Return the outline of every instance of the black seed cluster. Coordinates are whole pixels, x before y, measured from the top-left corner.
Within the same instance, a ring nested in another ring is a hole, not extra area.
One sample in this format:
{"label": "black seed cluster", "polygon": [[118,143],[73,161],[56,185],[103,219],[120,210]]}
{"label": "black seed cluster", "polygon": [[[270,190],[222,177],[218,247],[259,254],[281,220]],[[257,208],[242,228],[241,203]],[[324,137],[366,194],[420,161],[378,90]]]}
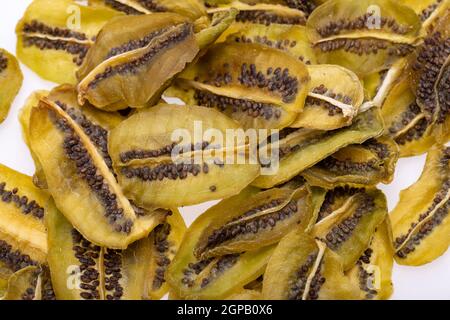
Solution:
{"label": "black seed cluster", "polygon": [[[313,88],[312,93],[323,95],[349,105],[352,104],[352,98],[346,95],[340,93],[336,94],[332,90],[327,88],[325,85],[321,84],[320,86]],[[342,110],[338,107],[328,102],[318,98],[308,96],[305,103],[309,106],[318,106],[325,107],[328,111],[328,115],[331,116],[342,115]]]}
{"label": "black seed cluster", "polygon": [[153,280],[152,285],[153,290],[158,290],[162,286],[165,281],[165,274],[168,267],[171,262],[171,260],[168,256],[170,245],[168,238],[171,232],[171,228],[170,224],[166,223],[156,227],[154,231],[154,242],[153,244],[155,248],[158,255],[156,258],[157,267],[155,271],[155,276]]}
{"label": "black seed cluster", "polygon": [[279,93],[285,103],[290,103],[294,101],[298,93],[299,87],[299,79],[295,76],[291,76],[288,68],[268,68],[267,70],[263,71],[258,70],[255,64],[242,63],[240,75],[238,78],[239,82],[247,87],[267,88],[269,91]]}
{"label": "black seed cluster", "polygon": [[286,3],[288,7],[300,10],[306,14],[307,16],[316,8],[316,4],[312,1],[308,0],[285,0]]}
{"label": "black seed cluster", "polygon": [[398,248],[403,244],[414,229],[417,225],[427,218],[429,217],[433,210],[435,210],[438,205],[446,196],[450,189],[450,181],[445,181],[443,184],[442,188],[436,195],[433,200],[431,205],[427,209],[424,213],[420,214],[418,220],[411,223],[410,227],[406,233],[400,236],[395,239],[395,247]]}
{"label": "black seed cluster", "polygon": [[318,254],[316,251],[308,256],[305,262],[296,272],[293,278],[289,282],[288,300],[301,300],[306,286],[310,270],[313,266],[317,258]]}
{"label": "black seed cluster", "polygon": [[391,154],[389,147],[385,144],[380,142],[375,139],[370,139],[363,144],[363,146],[374,152],[377,156],[379,158],[383,160],[389,158]]}
{"label": "black seed cluster", "polygon": [[210,108],[215,108],[223,112],[230,108],[233,113],[240,112],[244,112],[247,116],[255,118],[263,117],[264,119],[269,120],[273,118],[279,119],[281,116],[281,112],[280,108],[272,104],[254,101],[246,99],[237,99],[218,95],[205,91],[195,90],[194,98],[199,105]]}
{"label": "black seed cluster", "polygon": [[435,0],[434,2],[424,9],[422,11],[419,16],[421,21],[422,22],[423,22],[429,18],[434,12],[437,8],[442,2],[444,0]]}
{"label": "black seed cluster", "polygon": [[[177,164],[173,163],[167,164],[161,164],[154,167],[125,168],[122,169],[122,174],[126,176],[129,179],[135,178],[135,177],[145,181],[161,181],[165,179],[176,180],[183,180],[187,178],[190,174],[195,177],[199,175],[200,173],[207,174],[209,173],[209,166],[207,163],[203,163],[203,165],[197,164],[192,164],[181,163]],[[222,167],[222,164],[217,166]]]}
{"label": "black seed cluster", "polygon": [[410,142],[418,140],[423,137],[429,126],[429,122],[426,118],[422,118],[411,128],[405,133],[395,139],[396,143],[400,145],[404,145]]}
{"label": "black seed cluster", "polygon": [[87,116],[83,114],[81,110],[69,107],[65,104],[59,101],[54,102],[60,107],[82,128],[84,132],[90,139],[99,151],[106,164],[111,171],[113,171],[112,160],[109,154],[108,149],[108,131],[104,128],[99,125],[95,124],[87,118]]}
{"label": "black seed cluster", "polygon": [[437,84],[436,93],[437,91],[437,97],[439,104],[440,108],[438,114],[436,122],[440,124],[444,123],[450,114],[450,66],[446,66],[442,73],[441,78]]}
{"label": "black seed cluster", "polygon": [[191,24],[185,23],[180,30],[177,30],[168,35],[164,38],[159,40],[148,52],[137,58],[116,66],[110,66],[105,69],[105,71],[98,74],[95,77],[87,86],[92,89],[96,87],[100,82],[111,77],[115,75],[121,75],[132,74],[136,73],[138,68],[148,63],[159,54],[163,51],[168,49],[180,43],[189,37],[193,32]]}
{"label": "black seed cluster", "polygon": [[312,89],[312,93],[323,95],[331,98],[341,102],[345,104],[351,104],[353,100],[352,99],[351,97],[341,93],[337,93],[337,95],[333,90],[328,88],[323,84],[320,85]]}
{"label": "black seed cluster", "polygon": [[186,269],[183,270],[184,277],[181,279],[182,284],[188,287],[193,287],[195,283],[194,279],[196,275],[198,275],[215,259],[213,258],[207,258],[209,259],[202,260],[195,263],[189,263]]}
{"label": "black seed cluster", "polygon": [[418,86],[416,93],[417,100],[423,107],[426,112],[431,116],[433,116],[436,110],[436,98],[435,83],[439,80],[439,76],[444,64],[450,53],[450,38],[444,39],[440,33],[436,32],[425,39],[422,47],[419,52],[417,59],[413,65],[413,69],[420,74]]}
{"label": "black seed cluster", "polygon": [[[261,44],[266,46],[284,51],[288,51],[298,45],[296,40],[291,40],[287,39],[274,41],[275,40],[271,40],[266,36],[260,36],[258,35],[252,38],[243,35],[241,36],[237,36],[234,38],[235,42],[240,43],[256,43]],[[299,56],[298,59],[308,65],[310,65],[311,61],[306,59],[303,56]]]}
{"label": "black seed cluster", "polygon": [[241,11],[236,17],[236,22],[248,22],[258,24],[262,24],[268,26],[272,24],[278,24],[301,25],[306,25],[306,20],[305,16],[297,15],[299,16],[284,16],[280,15],[275,12],[266,11],[262,10],[249,10],[247,11]]}
{"label": "black seed cluster", "polygon": [[[155,150],[132,150],[125,152],[121,153],[120,156],[121,162],[126,163],[136,159],[140,159],[155,158],[163,156],[170,156],[173,150],[179,144],[175,142],[169,145],[164,146],[159,149]],[[194,144],[190,144],[192,145],[186,147],[182,146],[179,146],[181,152],[188,150],[192,151],[190,152],[205,150],[210,144],[209,142],[205,141],[200,143]]]}
{"label": "black seed cluster", "polygon": [[358,267],[358,275],[359,287],[366,293],[365,296],[366,299],[372,299],[379,293],[374,289],[369,286],[369,282],[373,280],[374,274],[372,273],[368,273],[362,265],[370,264],[371,258],[373,251],[370,247],[364,251],[363,254],[356,263]]}
{"label": "black seed cluster", "polygon": [[207,277],[203,278],[201,282],[201,288],[203,288],[216,279],[227,270],[234,266],[238,261],[240,254],[229,254],[231,255],[227,255],[220,257],[218,261],[214,264],[209,273]]}
{"label": "black seed cluster", "polygon": [[15,272],[29,266],[37,266],[38,264],[37,262],[33,261],[29,255],[23,254],[18,250],[14,250],[10,244],[3,240],[0,240],[0,261],[5,264],[7,268],[8,268]]}
{"label": "black seed cluster", "polygon": [[443,206],[436,210],[432,217],[427,221],[423,223],[423,225],[419,228],[418,233],[412,236],[405,244],[402,249],[396,252],[396,255],[401,258],[406,258],[410,253],[415,251],[416,247],[420,245],[420,244],[426,237],[430,235],[435,228],[442,224],[443,220],[447,217],[450,211],[450,201],[447,201]]}
{"label": "black seed cluster", "polygon": [[42,289],[41,287],[42,300],[56,300],[56,296],[53,287],[51,280],[50,271],[47,266],[41,266],[42,280]]}
{"label": "black seed cluster", "polygon": [[307,296],[307,300],[317,300],[319,297],[319,293],[321,288],[326,281],[326,279],[321,273],[324,261],[322,260],[319,265],[312,279],[311,278],[310,287]]}
{"label": "black seed cluster", "polygon": [[375,39],[336,39],[318,43],[317,45],[322,52],[329,52],[337,50],[344,50],[344,51],[356,54],[360,56],[364,55],[377,54],[381,50],[388,50],[388,55],[393,56],[398,56],[402,57],[412,52],[414,48],[408,44],[392,44],[389,40]]}
{"label": "black seed cluster", "polygon": [[23,27],[23,33],[35,33],[43,35],[46,35],[59,38],[64,38],[68,39],[71,38],[83,41],[88,40],[87,36],[83,33],[78,32],[68,29],[62,29],[57,27],[53,27],[45,25],[45,24],[35,20],[30,23],[25,23]]}
{"label": "black seed cluster", "polygon": [[370,195],[366,195],[352,215],[336,225],[329,231],[325,237],[325,240],[328,246],[333,250],[337,250],[345,241],[349,239],[352,233],[357,226],[363,215],[368,213],[373,210],[375,206],[374,200]]}
{"label": "black seed cluster", "polygon": [[283,199],[275,199],[270,202],[255,208],[234,219],[218,229],[214,230],[208,238],[207,242],[203,251],[211,249],[240,236],[251,233],[256,234],[261,230],[268,228],[274,229],[278,221],[282,221],[292,216],[298,212],[297,202],[295,200],[291,200],[286,206],[277,211],[253,218],[254,219],[247,219],[240,222],[239,220],[251,217],[259,212],[278,206],[283,202]]}
{"label": "black seed cluster", "polygon": [[20,196],[18,187],[10,190],[5,189],[7,183],[1,182],[0,185],[0,201],[7,203],[14,203],[21,211],[23,213],[26,215],[30,214],[39,219],[43,219],[45,211],[42,207],[33,200],[30,201],[27,196]]}
{"label": "black seed cluster", "polygon": [[[338,35],[343,31],[348,31],[361,30],[368,29],[367,25],[367,21],[374,15],[370,12],[350,20],[342,18],[336,21],[332,21],[328,22],[322,26],[316,28],[316,31],[323,37],[327,37],[331,36]],[[380,17],[380,27],[388,29],[394,33],[403,35],[407,33],[411,28],[408,26],[403,26],[397,23],[394,18]]]}
{"label": "black seed cluster", "polygon": [[167,28],[164,29],[160,29],[152,32],[144,37],[140,39],[130,40],[129,42],[125,43],[120,46],[112,48],[108,53],[105,58],[108,59],[115,56],[147,46],[151,41],[168,30]]}
{"label": "black seed cluster", "polygon": [[67,40],[43,38],[31,36],[24,36],[23,41],[25,47],[29,47],[33,46],[37,47],[41,50],[56,50],[65,51],[70,54],[74,56],[73,61],[76,65],[80,66],[83,62],[85,58],[90,47],[90,45],[73,42]]}
{"label": "black seed cluster", "polygon": [[115,0],[104,0],[104,2],[107,6],[116,10],[124,13],[128,15],[138,15],[145,14],[131,7],[121,3]]}
{"label": "black seed cluster", "polygon": [[0,73],[4,71],[4,69],[5,71],[8,65],[8,61],[7,57],[2,53],[4,52],[0,52]]}
{"label": "black seed cluster", "polygon": [[416,102],[412,102],[407,108],[399,117],[399,120],[393,122],[389,128],[388,130],[391,135],[394,135],[410,124],[421,112],[421,110],[419,106],[418,106]]}
{"label": "black seed cluster", "polygon": [[347,186],[343,187],[338,187],[334,189],[328,191],[325,196],[324,202],[323,202],[319,212],[318,218],[316,223],[320,221],[329,215],[333,212],[333,206],[339,198],[347,198],[352,196],[358,193],[364,193],[365,189],[352,188]]}
{"label": "black seed cluster", "polygon": [[340,175],[350,174],[354,174],[365,175],[370,172],[377,169],[376,163],[373,159],[366,162],[355,162],[351,160],[339,160],[331,156],[316,164],[318,167],[323,168],[332,172],[337,173]]}
{"label": "black seed cluster", "polygon": [[139,3],[148,10],[152,11],[153,12],[165,12],[169,10],[164,6],[158,3],[158,0],[137,0],[138,4]]}
{"label": "black seed cluster", "polygon": [[21,300],[30,301],[35,299],[36,293],[37,282],[39,275],[40,271],[39,270],[35,270],[37,271],[34,271],[31,277],[31,280],[28,285],[30,286],[23,292],[21,296]]}
{"label": "black seed cluster", "polygon": [[81,273],[80,278],[81,281],[80,286],[81,291],[80,297],[87,300],[100,299],[100,294],[99,290],[100,282],[100,276],[97,263],[101,253],[101,248],[84,239],[82,235],[76,230],[72,229],[71,233],[73,246],[72,249],[76,258],[79,262],[79,269]]}
{"label": "black seed cluster", "polygon": [[[117,199],[117,195],[110,190],[108,183],[99,171],[80,138],[68,124],[66,119],[63,118],[55,119],[57,128],[62,131],[65,135],[63,147],[68,158],[75,163],[77,173],[81,179],[85,181],[89,187],[97,197],[105,210],[104,214],[116,232],[130,233],[134,223],[129,219],[124,219],[124,212],[123,208],[120,208]],[[51,114],[56,117],[55,113]]]}
{"label": "black seed cluster", "polygon": [[122,264],[122,251],[120,250],[107,249],[104,255],[105,277],[105,289],[107,290],[106,299],[109,300],[120,300],[123,295],[123,291],[124,289],[120,283],[120,279],[123,277],[121,272]]}

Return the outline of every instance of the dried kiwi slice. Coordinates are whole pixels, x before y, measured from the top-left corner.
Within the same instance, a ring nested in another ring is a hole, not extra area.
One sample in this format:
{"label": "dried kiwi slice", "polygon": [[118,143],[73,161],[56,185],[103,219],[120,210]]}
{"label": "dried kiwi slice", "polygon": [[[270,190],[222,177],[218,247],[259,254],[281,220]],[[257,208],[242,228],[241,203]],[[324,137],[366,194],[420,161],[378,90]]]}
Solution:
{"label": "dried kiwi slice", "polygon": [[8,279],[14,272],[29,266],[40,266],[45,264],[47,253],[47,235],[44,223],[44,217],[48,212],[44,209],[50,196],[46,192],[39,189],[34,186],[30,177],[15,171],[3,165],[0,165],[0,278],[4,281]]}
{"label": "dried kiwi slice", "polygon": [[52,285],[48,268],[47,267],[29,266],[18,271],[11,276],[8,280],[7,289],[4,296],[0,298],[4,300],[55,300],[55,296]]}
{"label": "dried kiwi slice", "polygon": [[322,130],[334,130],[351,124],[353,119],[357,114],[360,107],[364,99],[364,89],[358,77],[351,71],[336,65],[314,65],[306,66],[311,77],[310,88],[305,104],[304,110],[299,114],[294,122],[289,126],[296,128],[304,128]]}
{"label": "dried kiwi slice", "polygon": [[438,20],[449,7],[449,4],[447,0],[401,0],[400,2],[407,6],[411,7],[419,16],[422,23],[422,28],[426,31]]}
{"label": "dried kiwi slice", "polygon": [[185,0],[181,1],[177,0],[88,0],[89,4],[93,6],[105,6],[128,15],[136,15],[149,14],[163,12],[173,12],[188,17],[193,20],[206,15],[206,10],[202,1],[200,0]]}
{"label": "dried kiwi slice", "polygon": [[219,211],[213,206],[208,212],[210,221],[208,225],[202,232],[194,252],[195,256],[202,260],[210,258],[253,250],[276,243],[285,235],[295,228],[305,230],[310,223],[312,215],[312,200],[308,186],[304,185],[296,189],[283,188],[279,189],[275,188],[258,193],[248,198],[243,202],[229,200],[225,208],[219,203]]}
{"label": "dried kiwi slice", "polygon": [[149,236],[149,240],[151,245],[150,262],[149,260],[150,268],[148,272],[149,276],[149,280],[147,280],[148,291],[148,297],[153,300],[159,300],[169,291],[169,287],[166,281],[166,276],[167,270],[182,242],[186,229],[185,223],[181,215],[178,210],[174,209],[163,223],[156,227]]}
{"label": "dried kiwi slice", "polygon": [[385,196],[381,191],[374,189],[353,189],[345,188],[343,189],[335,189],[329,192],[341,194],[336,202],[325,201],[319,213],[319,219],[312,231],[313,235],[324,242],[333,251],[341,257],[343,266],[346,271],[353,267],[353,266],[368,246],[375,230],[384,220],[387,215],[387,205]]}
{"label": "dried kiwi slice", "polygon": [[[222,140],[226,135],[226,130],[240,130],[238,124],[216,110],[194,106],[180,106],[163,104],[135,114],[122,123],[110,133],[110,151],[120,184],[125,194],[136,203],[145,207],[168,208],[199,203],[210,200],[225,198],[238,193],[256,178],[259,173],[259,166],[255,161],[253,165],[247,157],[247,151],[250,147],[246,140],[239,141],[230,148]],[[204,135],[199,137],[198,132],[200,122]],[[225,161],[235,154],[235,161]],[[240,164],[238,159],[246,163]],[[208,135],[207,131],[215,134]]]}
{"label": "dried kiwi slice", "polygon": [[431,262],[446,251],[450,243],[450,220],[449,216],[450,208],[450,147],[436,145],[429,151],[423,173],[416,183],[400,193],[400,201],[390,215],[393,227],[395,254],[396,261],[400,264],[417,266]]}
{"label": "dried kiwi slice", "polygon": [[181,74],[167,95],[178,97],[186,103],[218,109],[237,121],[245,128],[282,128],[288,126],[302,110],[307,92],[309,79],[308,72],[304,64],[293,57],[281,51],[256,44],[227,42],[215,45],[193,66]]}
{"label": "dried kiwi slice", "polygon": [[32,108],[30,122],[30,143],[34,152],[42,166],[45,175],[49,190],[52,194],[58,208],[83,236],[93,243],[115,249],[124,249],[131,243],[148,235],[160,222],[160,215],[156,212],[143,216],[138,217],[129,201],[124,196],[113,174],[96,146],[78,123],[70,116],[70,110],[47,98],[42,98],[37,108]]}
{"label": "dried kiwi slice", "polygon": [[361,294],[361,299],[374,300],[384,300],[389,299],[393,291],[392,277],[392,273],[394,250],[392,240],[392,231],[389,218],[386,218],[384,222],[376,229],[369,246],[360,257],[353,268],[348,271],[347,275],[351,278],[353,282],[358,284]]}
{"label": "dried kiwi slice", "polygon": [[416,98],[407,77],[403,77],[392,87],[384,102],[381,111],[385,124],[385,134],[395,140],[399,147],[401,157],[413,156],[421,154],[427,151],[435,142],[435,138],[432,133],[432,126],[430,122],[423,111],[416,102]]}
{"label": "dried kiwi slice", "polygon": [[235,254],[225,255],[221,257],[200,260],[195,257],[195,250],[200,240],[201,235],[210,222],[212,217],[217,216],[216,212],[224,212],[231,202],[242,202],[251,195],[255,194],[259,190],[252,188],[247,188],[238,195],[223,201],[213,208],[208,210],[196,219],[192,225],[188,228],[181,246],[168,270],[167,280],[173,292],[171,295],[181,299],[222,299],[241,290],[243,286],[256,279],[263,274],[266,264],[273,251],[273,246],[265,247],[257,250]]}
{"label": "dried kiwi slice", "polygon": [[289,180],[347,145],[361,143],[371,138],[380,136],[383,131],[383,125],[381,117],[377,108],[372,108],[358,115],[353,121],[352,126],[330,131],[326,131],[307,129],[302,128],[298,129],[288,128],[280,132],[279,151],[280,160],[277,172],[273,175],[267,175],[258,177],[252,184],[261,188],[269,188]]}
{"label": "dried kiwi slice", "polygon": [[147,239],[143,239],[134,243],[124,250],[115,250],[97,246],[85,239],[58,210],[54,210],[47,216],[48,238],[48,261],[53,285],[57,299],[62,300],[141,300],[145,294],[145,288],[151,248],[151,242]]}
{"label": "dried kiwi slice", "polygon": [[421,26],[419,18],[412,9],[390,0],[363,0],[359,1],[343,0],[332,0],[324,3],[315,10],[308,19],[307,26],[310,39],[317,50],[319,63],[339,64],[362,76],[384,69],[394,62],[398,58],[406,55],[412,51]]}
{"label": "dried kiwi slice", "polygon": [[323,242],[316,240],[311,236],[299,230],[295,230],[283,238],[279,243],[269,261],[264,277],[262,294],[264,299],[284,300],[353,299],[358,299],[358,287],[345,276],[342,264],[340,258],[326,246]]}
{"label": "dried kiwi slice", "polygon": [[257,24],[245,24],[235,23],[227,29],[218,41],[234,41],[240,43],[257,43],[286,52],[308,65],[317,63],[314,50],[311,46],[308,38],[307,37],[306,26],[272,24],[268,26]]}
{"label": "dried kiwi slice", "polygon": [[279,3],[273,3],[265,1],[226,1],[229,3],[222,3],[211,6],[212,2],[207,10],[209,14],[228,10],[231,8],[235,8],[240,11],[236,18],[236,22],[241,23],[250,23],[267,25],[274,24],[301,25],[305,25],[307,16],[306,13],[294,7],[290,7]]}
{"label": "dried kiwi slice", "polygon": [[375,139],[371,139],[362,144],[351,145],[341,149],[334,154],[320,162],[311,168],[304,171],[302,175],[310,185],[319,186],[328,189],[332,189],[337,186],[348,185],[353,187],[372,186],[376,185],[381,182],[387,184],[392,181],[398,157],[398,147],[392,139],[385,137]]}
{"label": "dried kiwi slice", "polygon": [[0,49],[0,88],[1,86],[0,95],[0,124],[4,121],[8,114],[12,103],[18,92],[22,86],[23,76],[16,58],[4,49]]}
{"label": "dried kiwi slice", "polygon": [[30,5],[16,27],[17,41],[17,55],[20,60],[43,78],[58,83],[76,83],[75,73],[85,59],[88,51],[92,45],[98,32],[106,22],[119,14],[115,11],[105,8],[96,8],[79,5],[70,0],[35,0]]}

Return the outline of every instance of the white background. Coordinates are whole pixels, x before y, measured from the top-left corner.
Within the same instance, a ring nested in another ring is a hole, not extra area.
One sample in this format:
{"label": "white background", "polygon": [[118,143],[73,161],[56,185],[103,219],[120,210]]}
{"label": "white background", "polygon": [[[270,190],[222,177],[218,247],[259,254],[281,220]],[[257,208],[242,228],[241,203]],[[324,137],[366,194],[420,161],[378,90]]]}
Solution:
{"label": "white background", "polygon": [[[395,265],[393,272],[394,292],[393,299],[450,299],[450,250],[445,254],[430,264],[419,267],[407,267]],[[34,166],[27,148],[22,140],[21,131],[18,120],[18,112],[28,96],[32,91],[40,89],[50,89],[55,85],[43,80],[22,64],[22,70],[24,74],[24,81],[23,86],[12,107],[10,114],[4,123],[0,125],[0,162],[21,172],[31,175],[34,171]],[[397,204],[399,191],[407,187],[416,181],[420,174],[424,163],[425,156],[401,159],[398,164],[394,182],[390,185],[381,187],[387,194],[390,211]],[[16,41],[15,32],[15,26],[31,0],[16,0],[12,1],[2,1],[2,7],[0,13],[0,46],[14,54]],[[182,208],[182,212],[187,224],[191,223],[197,216],[207,208],[209,204],[203,204],[198,206]]]}

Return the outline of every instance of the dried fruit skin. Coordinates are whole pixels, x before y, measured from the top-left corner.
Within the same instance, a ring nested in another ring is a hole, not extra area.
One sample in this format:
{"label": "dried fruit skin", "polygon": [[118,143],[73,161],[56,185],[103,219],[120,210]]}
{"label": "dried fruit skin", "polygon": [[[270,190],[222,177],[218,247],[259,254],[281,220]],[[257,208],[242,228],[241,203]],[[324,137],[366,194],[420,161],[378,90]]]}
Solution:
{"label": "dried fruit skin", "polygon": [[228,206],[228,201],[240,201],[253,194],[258,191],[252,188],[248,188],[236,196],[223,201],[212,209],[208,210],[195,220],[193,224],[188,228],[182,244],[173,261],[168,271],[167,280],[175,296],[184,299],[222,299],[242,289],[243,286],[259,277],[264,271],[267,262],[273,250],[273,246],[266,247],[255,251],[246,252],[241,254],[235,254],[223,256],[215,259],[199,260],[195,257],[194,252],[202,232],[208,226],[211,216],[214,216],[216,211],[220,211]]}
{"label": "dried fruit skin", "polygon": [[43,78],[58,83],[76,83],[75,73],[84,60],[89,49],[92,45],[98,32],[106,22],[118,15],[115,11],[105,8],[93,8],[75,4],[69,0],[35,0],[30,5],[16,27],[17,43],[17,55],[20,60]]}
{"label": "dried fruit skin", "polygon": [[310,89],[306,100],[304,109],[290,126],[296,128],[304,128],[322,130],[332,130],[347,126],[351,124],[353,119],[357,114],[360,107],[364,99],[364,92],[362,84],[356,75],[351,71],[336,65],[311,65],[307,67],[311,78],[310,85]]}
{"label": "dried fruit skin", "polygon": [[[219,211],[212,207],[209,211],[211,216],[209,224],[202,232],[194,252],[195,256],[204,259],[254,250],[277,243],[281,238],[294,229],[305,229],[310,224],[312,211],[312,203],[310,192],[307,186],[304,185],[296,189],[280,189],[276,188],[261,192],[245,199],[245,202],[234,201],[227,201],[228,206]],[[211,212],[215,213],[214,217]]]}
{"label": "dried fruit skin", "polygon": [[[332,201],[331,206],[332,210],[327,210],[331,203],[324,203],[319,214],[319,219],[312,231],[315,237],[321,240],[342,259],[343,266],[346,271],[350,269],[369,245],[370,241],[375,230],[384,220],[387,214],[387,205],[385,196],[381,191],[374,189],[342,189],[336,190],[337,189],[328,192],[340,192],[344,193],[344,202],[334,208]],[[324,215],[324,210],[328,211]]]}
{"label": "dried fruit skin", "polygon": [[167,105],[163,104],[135,114],[122,123],[112,131],[110,138],[110,151],[120,184],[126,196],[136,203],[145,207],[169,208],[175,206],[191,205],[211,200],[225,198],[237,193],[248,185],[259,173],[259,164],[239,164],[238,160],[231,163],[225,162],[226,157],[234,154],[239,150],[245,150],[248,146],[247,142],[240,140],[236,146],[227,148],[219,136],[194,137],[194,129],[201,120],[203,133],[213,128],[215,132],[220,132],[224,138],[226,129],[239,129],[237,123],[215,110],[202,107]]}
{"label": "dried fruit skin", "polygon": [[188,17],[193,20],[206,15],[206,11],[201,0],[186,0],[182,1],[174,0],[89,0],[89,4],[95,6],[105,6],[128,15],[136,15],[149,14],[161,12],[174,12]]}
{"label": "dried fruit skin", "polygon": [[392,181],[398,157],[398,147],[394,141],[386,137],[382,137],[375,139],[371,139],[360,145],[351,145],[341,149],[334,154],[318,163],[313,167],[304,171],[302,175],[311,185],[318,186],[328,189],[332,189],[338,186],[350,186],[355,187],[374,186],[381,182],[387,184]]}
{"label": "dried fruit skin", "polygon": [[387,218],[376,230],[369,246],[360,257],[353,268],[349,270],[347,274],[359,287],[361,291],[361,299],[372,300],[384,300],[389,299],[393,292],[392,273],[394,250],[392,240],[392,231],[389,218]]}
{"label": "dried fruit skin", "polygon": [[1,89],[0,94],[0,124],[4,121],[8,114],[12,103],[17,94],[22,86],[23,76],[16,58],[5,50],[0,48],[0,85]]}
{"label": "dried fruit skin", "polygon": [[60,212],[54,209],[47,219],[47,223],[49,235],[48,240],[49,251],[48,258],[52,281],[57,299],[62,300],[140,300],[144,295],[150,252],[150,242],[146,239],[139,240],[131,245],[125,250],[115,250],[96,246],[87,240],[77,231],[73,227]]}
{"label": "dried fruit skin", "polygon": [[178,250],[182,242],[186,229],[185,221],[177,209],[171,210],[171,214],[167,217],[166,221],[157,227],[155,229],[149,236],[149,240],[151,244],[150,263],[149,279],[147,284],[148,288],[148,296],[153,300],[159,300],[169,291],[169,287],[166,281],[166,276],[167,270],[170,264]]}
{"label": "dried fruit skin", "polygon": [[385,69],[399,57],[404,56],[412,51],[414,42],[419,34],[420,28],[420,23],[419,19],[412,9],[389,0],[365,0],[361,1],[337,0],[331,0],[321,5],[310,15],[307,24],[310,39],[317,50],[319,63],[339,64],[362,76]]}
{"label": "dried fruit skin", "polygon": [[399,202],[390,215],[392,221],[396,263],[415,266],[427,264],[442,255],[448,248],[450,241],[450,225],[449,221],[450,195],[450,185],[449,181],[450,167],[449,163],[450,155],[450,147],[437,145],[429,151],[424,170],[418,181],[410,187],[401,192]]}
{"label": "dried fruit skin", "polygon": [[288,126],[302,110],[307,92],[309,79],[308,72],[304,64],[293,57],[281,51],[256,44],[246,44],[229,42],[214,45],[196,64],[184,71],[176,81],[174,87],[169,90],[168,95],[178,97],[187,104],[200,105],[219,110],[240,123],[245,128],[282,128]]}
{"label": "dried fruit skin", "polygon": [[383,132],[383,126],[381,117],[377,108],[372,108],[365,112],[358,115],[354,120],[351,126],[331,131],[325,131],[302,129],[288,129],[293,132],[289,134],[284,139],[280,140],[280,167],[275,175],[260,176],[251,184],[261,188],[268,188],[287,181],[342,148],[350,144],[361,143],[373,137],[377,137]]}
{"label": "dried fruit skin", "polygon": [[45,174],[49,190],[53,197],[58,208],[83,236],[95,244],[117,249],[124,249],[131,243],[148,235],[155,226],[159,224],[160,216],[156,212],[142,217],[138,217],[129,201],[125,197],[100,152],[79,124],[60,105],[44,97],[37,107],[32,109],[30,124],[30,143],[34,152],[38,158]]}
{"label": "dried fruit skin", "polygon": [[344,274],[342,264],[338,256],[328,249],[325,244],[304,233],[299,230],[295,230],[281,240],[270,259],[264,277],[262,294],[264,299],[285,300],[312,300],[323,299],[325,300],[358,299],[357,288]]}
{"label": "dried fruit skin", "polygon": [[46,240],[47,236],[44,224],[44,215],[48,213],[44,209],[49,198],[48,194],[34,186],[30,177],[15,171],[3,165],[0,165],[0,279],[7,280],[12,273],[29,266],[39,266],[45,264],[47,252],[47,245]]}

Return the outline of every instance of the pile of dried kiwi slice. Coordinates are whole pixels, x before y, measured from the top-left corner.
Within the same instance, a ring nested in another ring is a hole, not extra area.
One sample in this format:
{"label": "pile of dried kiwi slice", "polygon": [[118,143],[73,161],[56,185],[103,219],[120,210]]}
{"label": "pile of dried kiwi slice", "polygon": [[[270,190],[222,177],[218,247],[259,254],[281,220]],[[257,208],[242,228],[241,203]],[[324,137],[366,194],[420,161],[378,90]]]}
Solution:
{"label": "pile of dried kiwi slice", "polygon": [[[393,263],[415,266],[431,262],[446,251],[450,243],[450,62],[450,6],[448,0],[405,1],[381,0],[90,0],[83,5],[71,0],[34,0],[16,26],[18,59],[43,78],[59,84],[50,91],[36,91],[30,95],[19,115],[23,136],[35,163],[36,172],[31,178],[0,164],[0,299],[47,300],[60,299],[81,300],[160,299],[168,294],[170,299],[388,299],[394,290],[391,278]],[[389,215],[385,194],[376,185],[392,182],[398,158],[428,153],[424,170],[418,182],[401,192],[398,204]],[[4,120],[23,79],[19,66],[13,55],[0,49],[0,122]],[[178,208],[219,199],[187,228]],[[230,131],[238,132],[231,143],[223,141]],[[253,142],[251,132],[266,132]],[[183,104],[173,104],[177,97]]]}

